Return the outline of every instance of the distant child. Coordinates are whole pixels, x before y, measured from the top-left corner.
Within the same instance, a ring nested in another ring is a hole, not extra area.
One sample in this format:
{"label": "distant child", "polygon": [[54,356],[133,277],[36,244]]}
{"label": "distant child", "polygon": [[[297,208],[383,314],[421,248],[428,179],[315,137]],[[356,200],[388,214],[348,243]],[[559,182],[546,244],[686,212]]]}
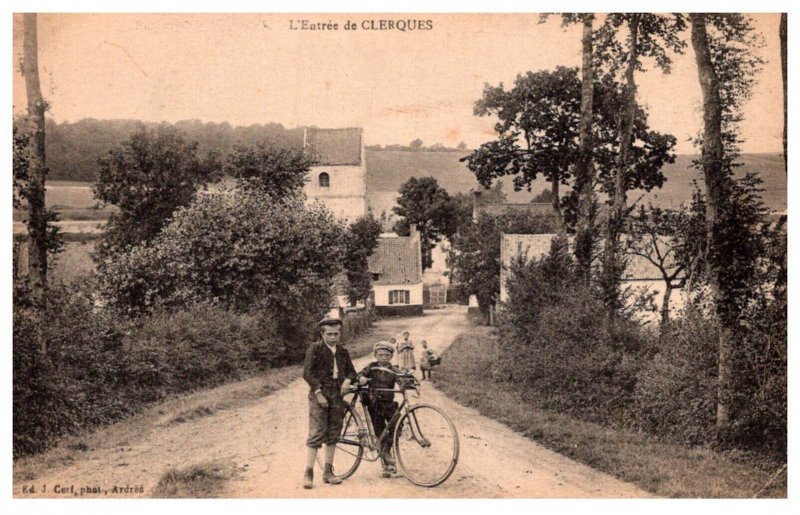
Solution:
{"label": "distant child", "polygon": [[414,347],[413,343],[410,339],[410,333],[406,330],[403,334],[404,339],[397,344],[398,354],[398,365],[401,370],[408,373],[413,372],[416,368],[414,353]]}
{"label": "distant child", "polygon": [[431,370],[435,367],[434,363],[436,360],[436,353],[428,348],[426,340],[421,340],[422,351],[422,355],[420,363],[420,367],[422,372],[422,380],[426,379],[431,380]]}
{"label": "distant child", "polygon": [[[372,390],[368,399],[364,399],[376,435],[380,437],[397,410],[398,406],[394,399],[394,394],[393,390],[397,382],[397,374],[402,372],[390,364],[396,346],[390,342],[380,341],[373,346],[376,361],[370,363],[358,374],[357,379],[361,385],[369,383],[371,388],[381,390],[379,391]],[[391,429],[380,442],[381,447],[380,452],[383,470],[381,476],[385,478],[391,477],[392,473],[396,473],[395,461],[390,455],[393,436],[393,432]],[[391,369],[393,373],[379,368]]]}

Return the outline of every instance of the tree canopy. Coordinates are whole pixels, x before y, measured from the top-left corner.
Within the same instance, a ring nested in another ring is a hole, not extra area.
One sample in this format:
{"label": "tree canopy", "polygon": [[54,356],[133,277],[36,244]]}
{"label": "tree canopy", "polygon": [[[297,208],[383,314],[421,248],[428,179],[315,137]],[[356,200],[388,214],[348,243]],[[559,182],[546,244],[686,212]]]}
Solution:
{"label": "tree canopy", "polygon": [[[576,68],[558,67],[553,71],[529,72],[518,76],[512,88],[507,91],[503,85],[485,87],[483,97],[475,103],[476,116],[496,116],[499,120],[495,127],[499,137],[484,144],[463,159],[482,185],[488,187],[497,178],[508,175],[513,177],[514,190],[529,189],[534,180],[541,174],[554,186],[554,208],[561,202],[558,185],[572,185],[572,167],[578,163],[581,98],[581,82]],[[594,164],[600,189],[607,194],[614,191],[614,168],[619,148],[617,133],[618,115],[623,102],[623,88],[608,75],[595,83],[593,98],[594,109],[593,140]],[[633,127],[632,172],[625,177],[625,189],[651,189],[662,185],[665,179],[661,171],[663,164],[674,161],[675,137],[650,130],[647,124],[647,112],[637,105]],[[568,198],[576,195],[575,190],[566,193]],[[567,199],[573,206],[577,205],[576,199]],[[574,217],[566,221],[574,223]]]}
{"label": "tree canopy", "polygon": [[277,147],[261,142],[251,146],[235,145],[232,153],[228,155],[224,169],[227,174],[238,179],[241,185],[247,188],[259,189],[276,198],[282,198],[299,193],[307,179],[307,174],[314,163],[314,159],[301,149]]}
{"label": "tree canopy", "polygon": [[289,315],[311,311],[320,315],[330,303],[333,277],[341,270],[344,231],[330,212],[320,207],[305,208],[297,199],[276,200],[261,190],[224,190],[199,196],[189,205],[178,210],[173,219],[151,242],[140,242],[127,252],[108,258],[101,272],[100,290],[110,305],[125,313],[136,314],[158,306],[179,308],[194,302],[211,301],[242,311],[257,307]]}
{"label": "tree canopy", "polygon": [[381,223],[369,213],[354,221],[348,226],[345,238],[344,266],[348,282],[347,293],[351,305],[368,298],[372,289],[372,281],[367,260],[377,246],[379,236],[382,231]]}
{"label": "tree canopy", "polygon": [[423,269],[431,268],[432,264],[432,250],[443,237],[450,237],[456,229],[456,221],[454,208],[450,196],[445,189],[440,186],[434,177],[424,177],[419,179],[412,177],[401,186],[399,191],[400,195],[393,210],[400,218],[395,225],[395,231],[402,236],[409,236],[412,224],[419,231],[422,255]]}
{"label": "tree canopy", "polygon": [[127,140],[112,150],[99,161],[100,176],[93,189],[96,197],[103,202],[120,207],[119,213],[111,214],[99,250],[100,258],[153,239],[168,221],[175,210],[190,203],[199,188],[220,178],[221,172],[216,155],[212,153],[202,158],[198,155],[197,142],[188,142],[180,131],[167,125],[152,129],[141,127]]}

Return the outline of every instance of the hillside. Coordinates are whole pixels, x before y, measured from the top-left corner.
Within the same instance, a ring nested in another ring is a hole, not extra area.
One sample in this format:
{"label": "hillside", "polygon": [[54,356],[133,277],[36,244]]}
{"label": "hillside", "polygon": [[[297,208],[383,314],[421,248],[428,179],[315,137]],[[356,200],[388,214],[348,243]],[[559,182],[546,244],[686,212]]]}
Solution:
{"label": "hillside", "polygon": [[[433,176],[450,194],[465,193],[480,187],[473,175],[459,159],[465,154],[458,152],[443,152],[373,151],[367,150],[366,154],[368,203],[377,216],[383,211],[390,212],[395,196],[381,192],[396,192],[402,184],[411,177]],[[649,202],[664,207],[676,207],[692,198],[692,181],[701,181],[701,174],[690,166],[694,156],[680,155],[673,164],[666,165],[663,172],[668,179],[662,188],[649,193],[635,190],[628,195],[631,202],[642,196],[641,203]],[[781,154],[744,154],[740,160],[745,164],[737,170],[737,176],[748,172],[757,172],[764,181],[763,200],[771,211],[785,211],[787,207],[787,182]],[[542,177],[533,183],[530,193],[526,191],[514,192],[509,178],[505,178],[503,191],[507,194],[509,202],[529,202],[533,195],[550,186]]]}

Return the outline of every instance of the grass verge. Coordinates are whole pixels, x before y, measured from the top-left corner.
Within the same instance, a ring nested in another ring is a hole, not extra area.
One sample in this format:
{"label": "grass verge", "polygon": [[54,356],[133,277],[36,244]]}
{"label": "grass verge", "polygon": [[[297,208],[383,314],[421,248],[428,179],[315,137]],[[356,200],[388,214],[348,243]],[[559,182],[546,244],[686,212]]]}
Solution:
{"label": "grass verge", "polygon": [[223,462],[205,462],[180,469],[170,469],[165,472],[152,492],[152,496],[158,498],[209,498],[218,497],[224,489],[226,483],[236,475],[235,464]]}
{"label": "grass verge", "polygon": [[[237,408],[259,400],[280,389],[299,378],[302,372],[302,365],[293,365],[269,370],[256,376],[209,389],[176,396],[154,405],[124,420],[97,430],[63,437],[57,446],[39,454],[15,460],[13,466],[13,481],[29,481],[38,477],[45,471],[68,466],[84,457],[88,452],[131,445],[161,427],[190,421],[201,417],[210,416],[221,410]],[[397,330],[375,326],[345,344],[354,359],[371,353],[373,342],[396,335]]]}
{"label": "grass verge", "polygon": [[436,385],[453,399],[507,425],[516,431],[546,447],[622,480],[633,483],[658,496],[673,498],[745,498],[756,497],[785,498],[787,494],[786,470],[783,464],[740,452],[718,452],[705,448],[688,448],[682,445],[664,442],[640,433],[619,431],[536,408],[524,402],[519,386],[498,382],[493,376],[493,361],[499,349],[489,327],[476,327],[469,333],[460,335],[444,354],[443,365],[437,370]]}

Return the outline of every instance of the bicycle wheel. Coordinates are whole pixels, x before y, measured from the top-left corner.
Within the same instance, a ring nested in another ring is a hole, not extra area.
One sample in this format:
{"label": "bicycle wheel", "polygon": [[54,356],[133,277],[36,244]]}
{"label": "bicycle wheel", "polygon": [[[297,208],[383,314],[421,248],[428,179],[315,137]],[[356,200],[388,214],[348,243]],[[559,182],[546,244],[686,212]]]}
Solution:
{"label": "bicycle wheel", "polygon": [[[358,422],[358,418],[355,411],[351,406],[347,406],[343,422],[342,432],[336,445],[336,449],[333,462],[333,474],[343,480],[352,476],[360,465],[364,451],[359,439],[359,434],[362,429]],[[324,471],[324,452],[319,452],[317,456],[317,463]]]}
{"label": "bicycle wheel", "polygon": [[457,463],[459,452],[459,441],[454,425],[440,408],[427,404],[414,405],[399,421],[395,429],[394,446],[398,466],[408,480],[420,486],[433,487],[442,483],[451,475]]}

